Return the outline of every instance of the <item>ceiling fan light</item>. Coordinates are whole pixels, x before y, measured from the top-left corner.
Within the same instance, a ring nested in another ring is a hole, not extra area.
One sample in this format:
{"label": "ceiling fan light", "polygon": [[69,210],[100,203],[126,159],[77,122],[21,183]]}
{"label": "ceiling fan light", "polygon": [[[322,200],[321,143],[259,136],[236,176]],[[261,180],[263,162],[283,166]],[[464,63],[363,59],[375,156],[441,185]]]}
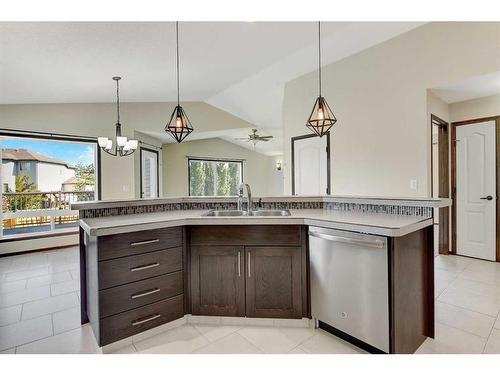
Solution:
{"label": "ceiling fan light", "polygon": [[312,111],[310,115],[306,124],[307,127],[320,137],[321,137],[327,133],[337,121],[337,120],[328,104],[323,96],[319,96],[316,100]]}
{"label": "ceiling fan light", "polygon": [[187,115],[182,107],[178,104],[173,111],[169,121],[164,130],[169,134],[179,143],[180,143],[194,130]]}

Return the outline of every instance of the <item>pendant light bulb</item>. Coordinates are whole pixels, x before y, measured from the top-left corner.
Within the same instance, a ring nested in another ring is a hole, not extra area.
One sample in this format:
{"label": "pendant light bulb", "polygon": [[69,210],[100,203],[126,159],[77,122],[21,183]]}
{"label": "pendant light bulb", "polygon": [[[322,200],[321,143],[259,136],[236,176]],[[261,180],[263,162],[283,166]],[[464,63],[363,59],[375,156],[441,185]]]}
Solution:
{"label": "pendant light bulb", "polygon": [[179,128],[183,126],[182,122],[182,118],[178,116],[176,119],[176,127]]}
{"label": "pendant light bulb", "polygon": [[127,138],[122,136],[118,136],[117,138],[116,136],[116,142],[118,147],[123,147],[125,146],[127,142]]}
{"label": "pendant light bulb", "polygon": [[318,120],[324,120],[324,113],[322,108],[320,108],[322,107],[318,108],[317,117]]}
{"label": "pendant light bulb", "polygon": [[108,138],[106,137],[98,137],[98,143],[99,147],[103,148],[107,146],[108,142]]}

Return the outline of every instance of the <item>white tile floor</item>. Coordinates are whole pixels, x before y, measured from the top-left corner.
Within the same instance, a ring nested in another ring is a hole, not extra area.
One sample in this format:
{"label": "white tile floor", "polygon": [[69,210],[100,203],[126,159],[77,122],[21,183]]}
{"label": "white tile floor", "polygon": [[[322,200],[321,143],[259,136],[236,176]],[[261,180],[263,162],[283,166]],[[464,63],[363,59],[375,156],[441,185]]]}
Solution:
{"label": "white tile floor", "polygon": [[60,347],[56,350],[71,350],[79,352],[74,346],[67,344],[68,335],[81,336],[82,348],[86,349],[90,347],[88,343],[95,341],[90,333],[80,327],[79,310],[79,298],[77,292],[79,288],[79,261],[78,248],[72,248],[19,255],[0,258],[0,353],[7,352],[27,352],[32,348],[38,348],[43,352],[39,345],[44,345],[49,350],[54,347],[49,342],[54,342]]}
{"label": "white tile floor", "polygon": [[[78,248],[60,250],[0,258],[0,354],[29,353],[100,353],[89,325],[79,326]],[[416,353],[500,353],[500,264],[454,256],[437,256],[436,264],[436,339],[427,339]],[[229,318],[216,318],[212,324],[202,324],[193,319],[187,324],[153,336],[134,340],[116,352],[125,354],[140,353],[286,353],[294,354],[329,353],[361,353],[361,350],[323,331],[306,328],[290,328],[280,326],[280,321],[264,321],[265,326],[235,325],[242,322]]]}

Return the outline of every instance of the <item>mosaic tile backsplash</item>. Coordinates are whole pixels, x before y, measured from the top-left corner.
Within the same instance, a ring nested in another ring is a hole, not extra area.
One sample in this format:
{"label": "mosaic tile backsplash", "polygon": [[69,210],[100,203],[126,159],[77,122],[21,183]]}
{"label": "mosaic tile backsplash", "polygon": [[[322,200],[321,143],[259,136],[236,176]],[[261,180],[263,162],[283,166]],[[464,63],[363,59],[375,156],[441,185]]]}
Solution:
{"label": "mosaic tile backsplash", "polygon": [[[327,202],[313,202],[309,201],[299,202],[280,201],[270,202],[262,202],[259,207],[259,201],[254,201],[253,205],[254,209],[325,209],[347,211],[401,215],[432,217],[433,208],[429,207],[423,207],[399,205],[377,204],[351,203]],[[188,210],[207,210],[216,209],[221,210],[236,209],[236,202],[227,202],[221,203],[205,202],[173,203],[117,207],[88,209],[80,210],[80,218],[94,218],[158,212]],[[243,206],[246,208],[246,202]]]}

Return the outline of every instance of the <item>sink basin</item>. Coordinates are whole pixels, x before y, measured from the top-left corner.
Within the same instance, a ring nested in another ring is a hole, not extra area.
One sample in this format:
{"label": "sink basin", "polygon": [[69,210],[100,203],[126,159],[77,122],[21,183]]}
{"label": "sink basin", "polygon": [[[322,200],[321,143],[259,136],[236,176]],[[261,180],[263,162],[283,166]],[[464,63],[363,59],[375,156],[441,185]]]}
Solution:
{"label": "sink basin", "polygon": [[[249,216],[247,211],[233,210],[211,210],[201,216],[218,217],[232,217],[245,216]],[[250,216],[291,216],[290,210],[257,210],[251,212]]]}
{"label": "sink basin", "polygon": [[246,211],[232,210],[211,210],[201,216],[219,217],[244,216],[248,216],[248,214]]}
{"label": "sink basin", "polygon": [[252,212],[252,216],[291,216],[291,214],[289,210],[258,210]]}

